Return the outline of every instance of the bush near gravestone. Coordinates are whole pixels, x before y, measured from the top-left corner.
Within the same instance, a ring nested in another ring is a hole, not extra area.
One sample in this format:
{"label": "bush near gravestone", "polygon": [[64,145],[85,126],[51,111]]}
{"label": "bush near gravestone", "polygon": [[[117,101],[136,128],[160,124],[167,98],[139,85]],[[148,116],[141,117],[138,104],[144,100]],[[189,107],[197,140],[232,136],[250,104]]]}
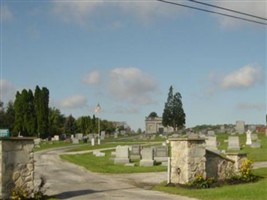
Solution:
{"label": "bush near gravestone", "polygon": [[228,184],[233,184],[246,183],[258,181],[260,177],[256,176],[253,174],[252,173],[253,162],[252,161],[247,159],[242,162],[240,170],[240,174],[234,176],[228,180],[227,181]]}
{"label": "bush near gravestone", "polygon": [[197,175],[194,180],[184,185],[178,184],[179,186],[191,189],[205,189],[212,188],[225,185],[229,185],[247,183],[259,181],[260,177],[253,174],[252,173],[253,162],[252,161],[247,159],[242,162],[239,174],[235,175],[229,179],[225,180],[216,181],[213,177],[204,178],[204,176],[202,175]]}

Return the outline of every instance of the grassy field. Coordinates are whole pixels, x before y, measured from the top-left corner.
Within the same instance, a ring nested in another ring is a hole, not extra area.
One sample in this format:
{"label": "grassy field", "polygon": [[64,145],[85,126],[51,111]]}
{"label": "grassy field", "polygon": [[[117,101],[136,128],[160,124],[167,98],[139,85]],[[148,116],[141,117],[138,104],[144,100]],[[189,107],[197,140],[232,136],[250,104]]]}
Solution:
{"label": "grassy field", "polygon": [[253,183],[242,184],[236,185],[231,185],[220,187],[208,189],[187,189],[179,187],[170,187],[165,186],[166,184],[167,183],[163,183],[154,187],[154,190],[161,191],[173,194],[177,194],[185,196],[192,197],[203,200],[265,200],[267,197],[267,168],[263,168],[261,169],[253,170],[253,173],[264,178],[257,182]]}
{"label": "grassy field", "polygon": [[[262,161],[267,161],[267,137],[263,134],[258,134],[258,137],[261,141],[261,148],[251,148],[251,147],[246,145],[246,134],[241,134],[243,135],[238,135],[240,139],[240,144],[241,148],[240,152],[242,152],[247,153],[248,159],[252,160],[253,162]],[[229,135],[230,134],[217,134],[217,140],[219,143],[220,144],[219,147],[220,150],[227,150],[227,142],[224,142],[224,140],[227,140]]]}
{"label": "grassy field", "polygon": [[61,155],[60,157],[63,159],[73,163],[84,167],[89,170],[93,172],[108,173],[133,173],[148,172],[152,172],[167,171],[167,167],[158,165],[151,167],[140,167],[138,162],[135,162],[135,166],[133,167],[121,165],[115,165],[111,159],[111,151],[102,151],[106,153],[107,154],[103,157],[97,157],[95,156],[91,153],[76,155]]}

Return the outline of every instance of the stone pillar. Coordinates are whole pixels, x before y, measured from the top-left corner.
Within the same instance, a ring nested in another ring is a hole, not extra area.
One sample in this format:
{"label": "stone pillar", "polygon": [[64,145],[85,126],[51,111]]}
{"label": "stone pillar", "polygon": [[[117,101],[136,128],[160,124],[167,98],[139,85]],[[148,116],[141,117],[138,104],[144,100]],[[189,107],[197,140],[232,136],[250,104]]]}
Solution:
{"label": "stone pillar", "polygon": [[33,151],[34,143],[34,138],[1,138],[0,141],[0,183],[0,199],[9,199],[12,190],[16,187],[21,189],[27,192],[29,196],[33,195],[34,189],[34,155]]}
{"label": "stone pillar", "polygon": [[234,161],[234,171],[235,173],[239,173],[240,172],[240,168],[243,162],[243,161],[247,159],[247,154],[245,153],[228,153],[227,152],[226,157]]}
{"label": "stone pillar", "polygon": [[171,151],[171,177],[170,179],[171,183],[177,184],[177,183],[181,184],[185,184],[189,182],[194,180],[197,175],[202,175],[205,179],[206,177],[205,166],[206,161],[205,154],[206,153],[205,146],[205,139],[201,139],[177,138],[172,138],[174,139],[170,139]]}

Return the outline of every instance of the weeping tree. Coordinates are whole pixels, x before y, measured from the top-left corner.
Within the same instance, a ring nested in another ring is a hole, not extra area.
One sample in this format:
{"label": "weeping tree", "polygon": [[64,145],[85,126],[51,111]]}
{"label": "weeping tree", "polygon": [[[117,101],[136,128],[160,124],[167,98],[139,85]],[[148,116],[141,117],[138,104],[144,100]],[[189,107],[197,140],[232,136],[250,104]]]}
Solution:
{"label": "weeping tree", "polygon": [[185,124],[186,116],[183,109],[182,98],[181,94],[178,92],[177,92],[174,94],[172,85],[171,87],[170,85],[167,101],[165,104],[165,105],[162,118],[162,122],[163,126],[168,126],[173,127],[174,131],[175,131],[178,129],[184,128]]}

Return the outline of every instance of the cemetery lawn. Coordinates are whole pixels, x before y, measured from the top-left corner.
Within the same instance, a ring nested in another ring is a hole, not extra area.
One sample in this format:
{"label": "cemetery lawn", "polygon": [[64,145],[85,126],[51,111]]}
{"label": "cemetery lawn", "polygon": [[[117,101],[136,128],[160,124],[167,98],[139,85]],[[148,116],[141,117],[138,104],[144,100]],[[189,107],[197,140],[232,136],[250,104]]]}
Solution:
{"label": "cemetery lawn", "polygon": [[158,165],[151,167],[140,167],[138,162],[135,162],[135,166],[133,167],[121,165],[115,165],[113,161],[114,160],[109,159],[111,158],[111,152],[110,150],[108,151],[102,151],[100,152],[105,152],[107,154],[103,157],[97,157],[93,155],[93,153],[82,154],[74,155],[60,155],[61,160],[62,159],[81,166],[92,172],[107,173],[117,173],[115,174],[122,173],[133,173],[152,172],[156,172],[167,171],[167,167]]}
{"label": "cemetery lawn", "polygon": [[158,185],[153,188],[154,190],[166,192],[166,193],[177,194],[185,196],[192,197],[203,200],[234,200],[238,199],[247,200],[265,200],[267,196],[267,168],[263,168],[259,169],[256,169],[252,171],[256,175],[263,177],[264,178],[258,181],[259,182],[243,184],[235,185],[229,185],[215,188],[207,189],[187,189],[180,187],[169,187],[165,186],[166,184],[167,183],[162,183]]}
{"label": "cemetery lawn", "polygon": [[[246,145],[246,134],[240,134],[242,135],[237,135],[240,139],[240,144],[241,148],[240,152],[247,153],[248,159],[252,160],[254,162],[263,161],[267,161],[267,137],[263,134],[258,134],[259,141],[260,139],[261,141],[261,148],[251,148],[251,147]],[[227,152],[227,142],[224,142],[224,140],[227,140],[229,135],[230,134],[226,134],[220,133],[216,135],[220,145],[219,144],[219,149],[222,150],[226,150]]]}

